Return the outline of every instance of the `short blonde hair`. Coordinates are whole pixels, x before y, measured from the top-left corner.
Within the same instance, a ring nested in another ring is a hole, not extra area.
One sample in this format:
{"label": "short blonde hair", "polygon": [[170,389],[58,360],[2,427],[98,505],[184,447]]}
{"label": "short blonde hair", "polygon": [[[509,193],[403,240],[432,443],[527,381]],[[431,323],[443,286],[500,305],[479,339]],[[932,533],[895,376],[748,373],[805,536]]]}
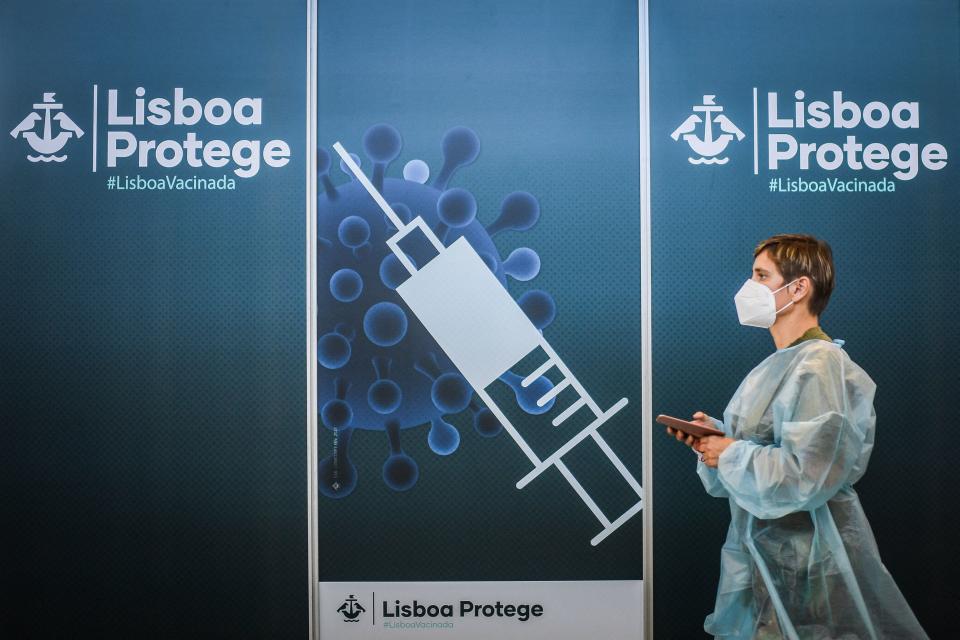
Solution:
{"label": "short blonde hair", "polygon": [[799,234],[778,234],[760,242],[754,250],[754,258],[766,251],[786,281],[790,282],[802,276],[808,277],[814,283],[808,304],[812,314],[818,316],[824,311],[834,288],[835,280],[835,273],[831,248],[828,243],[809,235]]}

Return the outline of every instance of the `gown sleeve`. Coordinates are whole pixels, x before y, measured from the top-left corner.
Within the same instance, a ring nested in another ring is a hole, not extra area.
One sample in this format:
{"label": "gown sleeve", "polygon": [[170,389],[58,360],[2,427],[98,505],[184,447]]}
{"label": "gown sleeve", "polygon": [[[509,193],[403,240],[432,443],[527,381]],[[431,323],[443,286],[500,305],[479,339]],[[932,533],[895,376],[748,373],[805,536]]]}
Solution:
{"label": "gown sleeve", "polygon": [[[700,478],[703,485],[708,494],[714,497],[724,498],[728,498],[729,494],[719,480],[717,469],[708,466],[702,462],[697,461],[697,473]],[[715,418],[711,418],[716,428],[722,430],[725,434],[730,435],[723,423]]]}
{"label": "gown sleeve", "polygon": [[717,476],[723,487],[738,505],[760,519],[775,519],[793,512],[813,510],[827,502],[851,477],[865,444],[866,430],[860,420],[851,420],[844,373],[844,355],[837,349],[817,351],[798,364],[793,372],[786,377],[772,407],[775,442],[767,446],[740,439],[728,447],[719,458]]}

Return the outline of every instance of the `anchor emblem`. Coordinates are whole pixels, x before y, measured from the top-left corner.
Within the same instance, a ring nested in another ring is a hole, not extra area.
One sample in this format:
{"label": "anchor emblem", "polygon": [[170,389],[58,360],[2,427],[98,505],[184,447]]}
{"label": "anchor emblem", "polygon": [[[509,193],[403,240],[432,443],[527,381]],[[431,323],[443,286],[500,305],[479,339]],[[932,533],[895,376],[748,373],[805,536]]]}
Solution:
{"label": "anchor emblem", "polygon": [[365,612],[365,608],[360,604],[353,594],[350,595],[336,611],[340,613],[344,616],[344,622],[357,622],[361,613]]}
{"label": "anchor emblem", "polygon": [[[21,121],[10,133],[14,138],[22,136],[39,155],[35,156],[28,154],[26,158],[32,162],[62,162],[67,159],[67,154],[57,155],[73,135],[80,139],[85,133],[62,111],[63,105],[54,100],[55,92],[44,92],[43,97],[43,102],[33,104],[34,111]],[[42,136],[31,130],[43,119],[43,131]],[[60,130],[56,137],[52,135],[52,121],[56,121]],[[58,112],[53,116],[54,110]]]}
{"label": "anchor emblem", "polygon": [[[692,107],[693,113],[671,134],[671,138],[676,141],[682,136],[698,157],[689,157],[688,161],[692,164],[727,164],[729,157],[717,157],[723,152],[734,137],[739,141],[746,137],[744,133],[722,113],[723,107],[715,103],[715,95],[704,95],[702,105]],[[698,137],[694,132],[701,123],[703,127],[703,137]],[[721,129],[722,133],[714,139],[714,123]]]}

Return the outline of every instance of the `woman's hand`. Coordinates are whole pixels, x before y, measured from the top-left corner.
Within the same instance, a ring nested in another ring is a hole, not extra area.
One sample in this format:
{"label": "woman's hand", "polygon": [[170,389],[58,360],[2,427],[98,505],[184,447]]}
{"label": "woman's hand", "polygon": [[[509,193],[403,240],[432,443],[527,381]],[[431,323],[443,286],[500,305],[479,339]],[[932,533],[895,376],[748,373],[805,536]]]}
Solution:
{"label": "woman's hand", "polygon": [[692,422],[700,424],[706,427],[716,428],[713,419],[702,411],[697,411],[699,412],[694,413]]}
{"label": "woman's hand", "polygon": [[731,438],[716,436],[707,436],[699,439],[695,444],[694,447],[701,455],[703,463],[709,467],[717,469],[719,457],[728,446],[736,441]]}
{"label": "woman's hand", "polygon": [[[666,429],[667,434],[675,436],[678,441],[682,442],[688,446],[699,451],[696,447],[697,438],[680,430],[668,427]],[[701,411],[694,413],[692,422],[694,422],[710,428],[716,428],[711,417]]]}
{"label": "woman's hand", "polygon": [[670,427],[666,427],[667,434],[675,436],[678,441],[682,442],[688,446],[693,447],[696,442],[697,438],[684,432]]}

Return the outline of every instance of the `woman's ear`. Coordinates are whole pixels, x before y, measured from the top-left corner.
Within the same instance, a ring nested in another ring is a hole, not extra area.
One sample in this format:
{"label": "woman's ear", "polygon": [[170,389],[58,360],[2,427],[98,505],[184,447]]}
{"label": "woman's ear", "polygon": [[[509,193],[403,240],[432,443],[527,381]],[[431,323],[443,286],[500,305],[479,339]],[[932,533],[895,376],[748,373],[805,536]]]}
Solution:
{"label": "woman's ear", "polygon": [[806,298],[811,291],[812,283],[808,276],[801,276],[794,284],[795,289],[792,296],[794,302],[799,302]]}

